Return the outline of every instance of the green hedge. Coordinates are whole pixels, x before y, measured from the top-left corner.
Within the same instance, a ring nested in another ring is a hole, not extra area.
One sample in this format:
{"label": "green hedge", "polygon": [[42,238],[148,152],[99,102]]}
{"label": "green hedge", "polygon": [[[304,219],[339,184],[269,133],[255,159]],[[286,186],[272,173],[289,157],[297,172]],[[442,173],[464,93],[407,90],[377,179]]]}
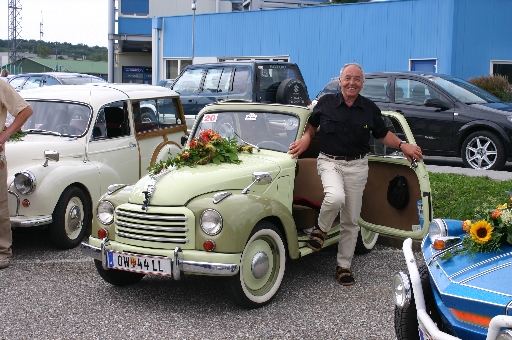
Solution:
{"label": "green hedge", "polygon": [[512,102],[512,87],[509,82],[507,77],[500,75],[487,75],[468,79],[468,83],[469,82],[481,88],[497,97],[501,100],[505,102]]}

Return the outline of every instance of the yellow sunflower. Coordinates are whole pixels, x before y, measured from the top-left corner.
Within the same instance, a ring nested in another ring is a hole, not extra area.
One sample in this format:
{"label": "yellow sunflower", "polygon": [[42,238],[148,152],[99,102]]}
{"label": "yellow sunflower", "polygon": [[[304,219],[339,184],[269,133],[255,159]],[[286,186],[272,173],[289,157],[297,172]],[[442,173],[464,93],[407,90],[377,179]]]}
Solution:
{"label": "yellow sunflower", "polygon": [[491,225],[486,221],[482,220],[475,223],[471,226],[470,233],[471,238],[477,243],[482,244],[484,244],[488,242],[491,238],[493,229]]}

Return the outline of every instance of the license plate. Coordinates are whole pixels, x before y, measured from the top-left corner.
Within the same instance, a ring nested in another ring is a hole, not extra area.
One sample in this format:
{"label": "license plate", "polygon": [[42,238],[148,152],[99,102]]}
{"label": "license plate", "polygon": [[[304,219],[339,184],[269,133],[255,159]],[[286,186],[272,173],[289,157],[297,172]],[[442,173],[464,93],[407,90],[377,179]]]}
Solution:
{"label": "license plate", "polygon": [[419,334],[419,339],[422,340],[432,340],[432,339],[428,333],[424,331],[420,328],[418,328]]}
{"label": "license plate", "polygon": [[122,270],[139,273],[166,276],[172,276],[172,268],[171,259],[166,257],[143,255],[134,254],[112,251],[108,251],[108,267],[114,269]]}

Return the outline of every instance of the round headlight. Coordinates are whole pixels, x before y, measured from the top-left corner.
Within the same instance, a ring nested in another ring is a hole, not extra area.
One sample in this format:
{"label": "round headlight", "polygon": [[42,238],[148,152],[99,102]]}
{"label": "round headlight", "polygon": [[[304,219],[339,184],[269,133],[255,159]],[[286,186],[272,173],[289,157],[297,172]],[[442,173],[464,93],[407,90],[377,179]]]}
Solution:
{"label": "round headlight", "polygon": [[430,222],[429,229],[429,235],[431,243],[434,244],[434,242],[437,238],[442,237],[448,236],[447,229],[447,227],[445,221],[441,219],[434,219]]}
{"label": "round headlight", "polygon": [[394,274],[392,284],[393,297],[395,301],[396,306],[400,308],[406,308],[409,306],[411,299],[411,286],[409,278],[406,274],[400,271]]}
{"label": "round headlight", "polygon": [[113,204],[108,201],[104,200],[103,200],[98,203],[97,210],[97,217],[101,224],[108,225],[112,223],[114,219],[114,208]]}
{"label": "round headlight", "polygon": [[15,176],[14,181],[14,185],[17,191],[22,194],[24,195],[28,195],[32,193],[33,193],[36,188],[36,179],[34,174],[33,174],[29,171],[21,171],[23,172],[16,173]]}
{"label": "round headlight", "polygon": [[512,340],[512,330],[508,329],[504,329],[506,330],[501,331],[496,338],[496,340]]}
{"label": "round headlight", "polygon": [[220,214],[216,210],[210,209],[206,209],[202,214],[200,220],[200,225],[202,230],[207,234],[211,236],[217,235],[221,231],[222,227],[222,218]]}

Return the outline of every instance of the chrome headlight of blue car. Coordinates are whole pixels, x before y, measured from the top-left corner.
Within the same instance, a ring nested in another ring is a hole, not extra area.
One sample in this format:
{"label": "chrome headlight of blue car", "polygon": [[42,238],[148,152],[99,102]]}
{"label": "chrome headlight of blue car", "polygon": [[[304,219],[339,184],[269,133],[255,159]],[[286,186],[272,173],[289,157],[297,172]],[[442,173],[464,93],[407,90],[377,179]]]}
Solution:
{"label": "chrome headlight of blue car", "polygon": [[17,191],[22,194],[24,195],[28,195],[34,192],[37,184],[35,175],[32,172],[28,171],[23,171],[15,174],[14,185]]}

